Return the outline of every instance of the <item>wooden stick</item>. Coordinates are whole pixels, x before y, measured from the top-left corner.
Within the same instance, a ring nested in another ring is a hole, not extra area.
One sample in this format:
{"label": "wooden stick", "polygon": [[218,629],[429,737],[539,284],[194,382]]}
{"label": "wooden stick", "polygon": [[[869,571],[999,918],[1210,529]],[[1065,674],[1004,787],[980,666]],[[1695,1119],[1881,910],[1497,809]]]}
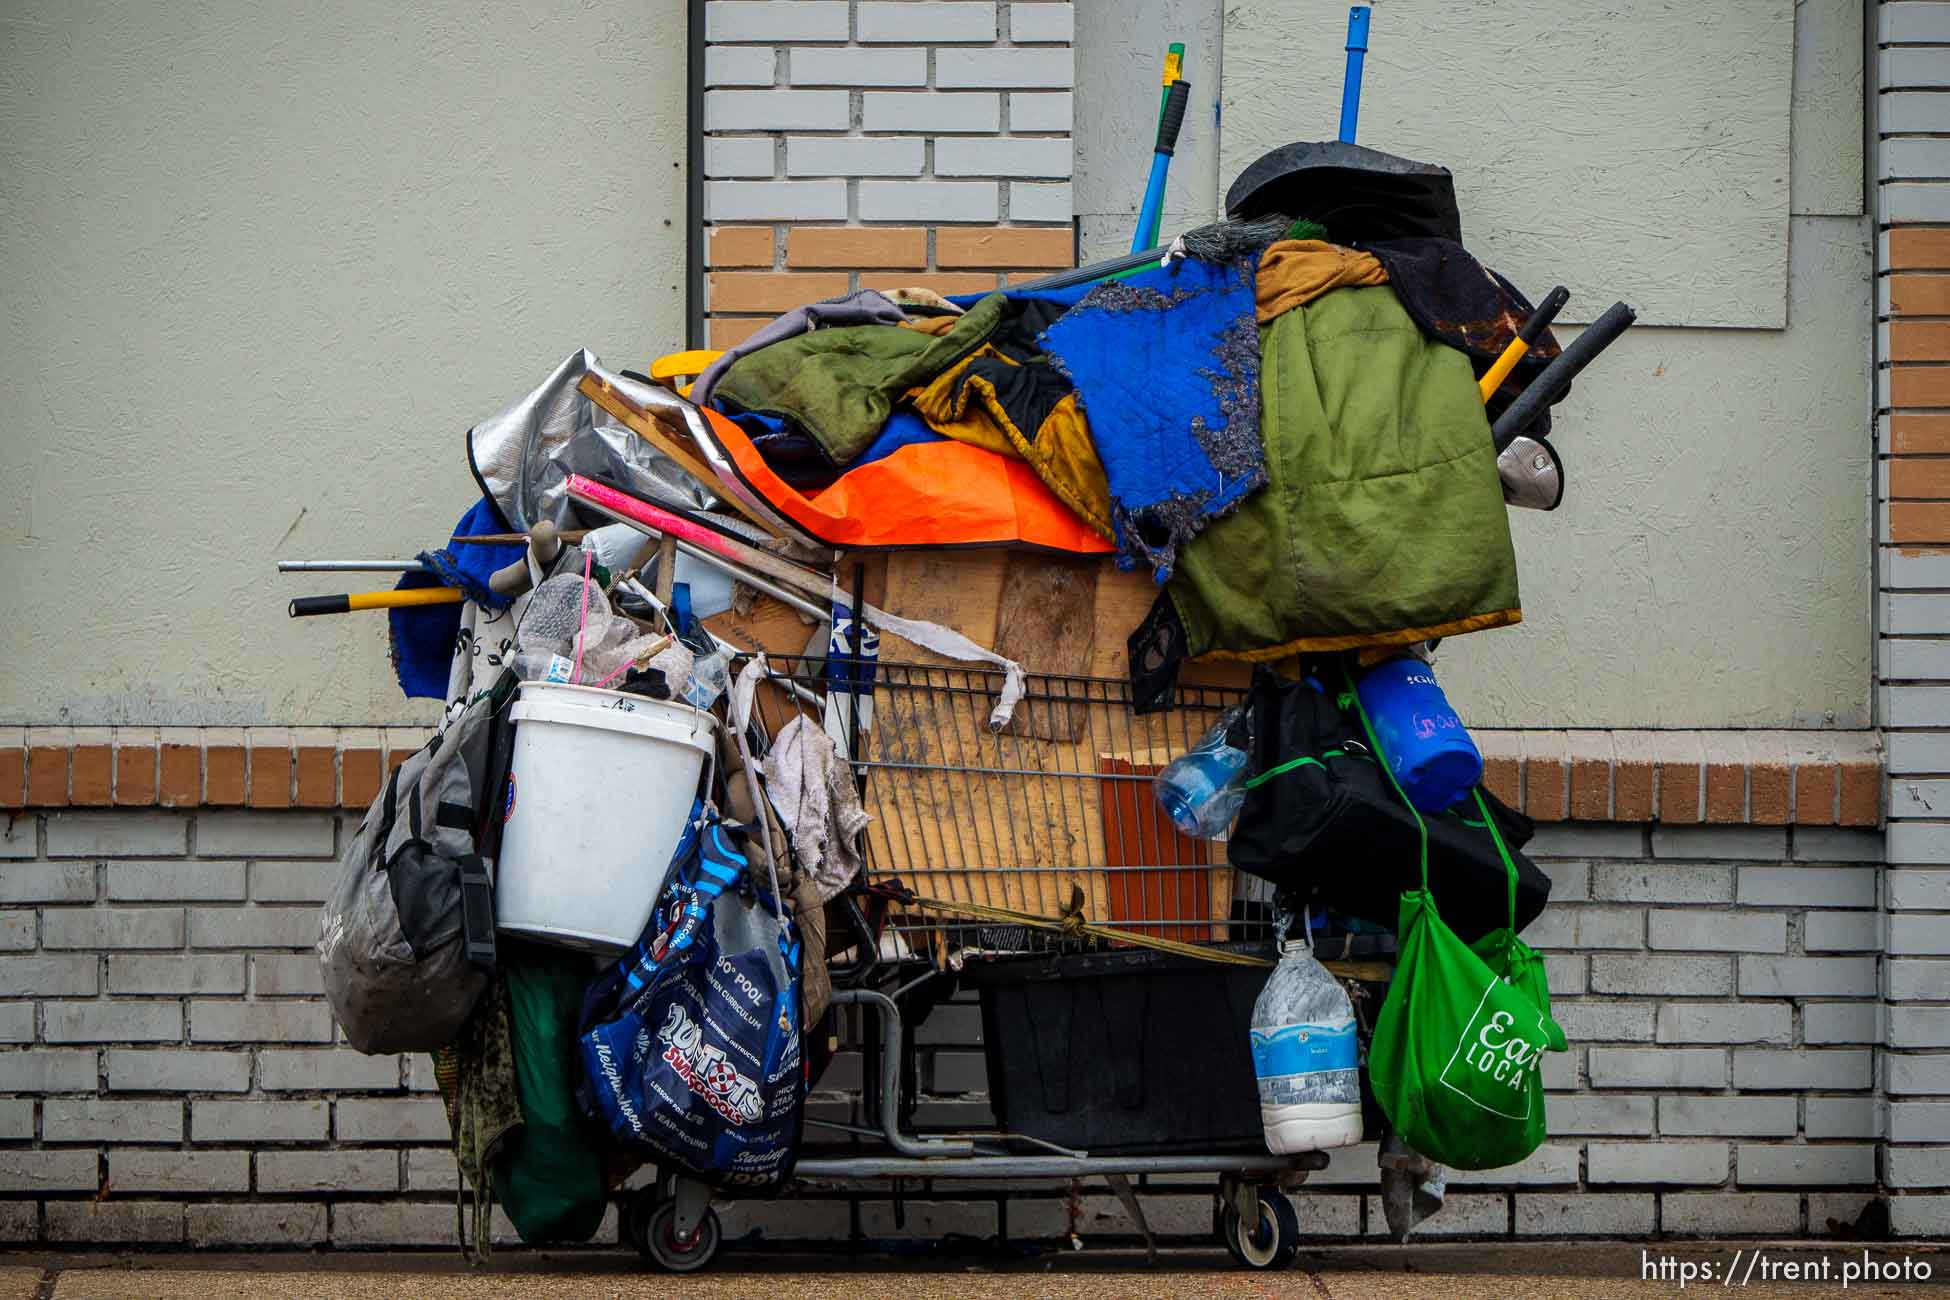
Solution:
{"label": "wooden stick", "polygon": [[[527,544],[531,539],[528,533],[505,533],[480,535],[458,536],[450,537],[450,544]],[[556,535],[562,543],[579,544],[590,530],[584,529],[559,530]]]}
{"label": "wooden stick", "polygon": [[628,398],[594,374],[585,374],[579,384],[579,391],[706,486],[771,536],[783,538],[778,529],[730,492],[723,490],[717,475],[690,450],[679,442],[680,436],[651,414],[635,406]]}

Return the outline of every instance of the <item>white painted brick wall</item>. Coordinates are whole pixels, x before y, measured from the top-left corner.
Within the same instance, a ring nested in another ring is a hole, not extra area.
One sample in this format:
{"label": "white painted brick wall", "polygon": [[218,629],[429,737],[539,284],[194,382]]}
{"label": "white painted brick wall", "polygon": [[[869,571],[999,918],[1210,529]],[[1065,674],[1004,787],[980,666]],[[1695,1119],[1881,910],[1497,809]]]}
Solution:
{"label": "white painted brick wall", "polygon": [[[705,217],[708,224],[878,223],[929,226],[949,224],[1068,224],[1072,221],[1073,12],[1058,0],[1026,0],[1019,6],[987,0],[716,0],[708,8],[703,105]],[[967,275],[954,267],[954,278],[967,288]]]}
{"label": "white painted brick wall", "polygon": [[[1876,552],[1880,588],[1878,713],[1888,732],[1889,769],[1883,900],[1886,911],[1873,938],[1882,952],[1877,1025],[1885,1048],[1879,1066],[1883,1089],[1890,1098],[1888,1142],[1928,1141],[1927,1126],[1909,1120],[1932,1112],[1904,1109],[1950,1099],[1950,1055],[1914,1050],[1950,1045],[1950,1008],[1909,1005],[1950,1000],[1950,872],[1928,870],[1929,864],[1950,863],[1950,830],[1936,801],[1950,794],[1950,736],[1913,729],[1944,726],[1950,693],[1937,686],[1910,683],[1943,681],[1945,636],[1950,636],[1950,572],[1937,555],[1901,555],[1879,545]],[[1930,135],[1950,128],[1950,5],[1902,0],[1872,9],[1877,54],[1873,65],[1876,136],[1872,158],[1878,219],[1885,223],[1950,221],[1950,146]],[[1950,1160],[1935,1160],[1911,1147],[1890,1144],[1884,1150],[1884,1175],[1890,1188],[1942,1192],[1950,1188]],[[1950,1195],[1907,1195],[1891,1200],[1891,1225],[1897,1232],[1918,1232],[1923,1222],[1950,1223]],[[1888,315],[1891,230],[1877,239],[1878,313]],[[1890,405],[1890,371],[1877,371],[1877,407]],[[1887,452],[1890,416],[1878,414],[1879,449]],[[1889,511],[1877,511],[1878,541],[1890,540]],[[1887,325],[1877,331],[1879,359],[1890,352]],[[1872,948],[1859,929],[1834,935]],[[1878,497],[1889,496],[1886,477],[1878,476]],[[1891,633],[1928,640],[1889,640]]]}
{"label": "white painted brick wall", "polygon": [[[236,1246],[451,1245],[453,1169],[426,1058],[363,1057],[335,1044],[308,947],[316,903],[284,901],[328,886],[335,842],[319,843],[315,814],[226,817],[210,888],[195,870],[201,856],[7,860],[59,885],[51,900],[10,904],[35,916],[37,943],[57,914],[56,940],[171,942],[171,947],[30,948],[0,956],[0,1124],[0,1196],[43,1209],[27,1232],[42,1241],[199,1241]],[[1813,1231],[1875,1191],[1878,1154],[1886,1151],[1891,1188],[1929,1197],[1950,1125],[1950,1006],[1899,1003],[1881,1028],[1874,950],[1810,955],[1808,945],[1854,934],[1876,913],[1878,868],[1727,861],[1708,834],[1686,846],[1708,861],[1545,860],[1566,898],[1531,937],[1568,946],[1546,952],[1573,1052],[1547,1059],[1549,1144],[1520,1168],[1461,1176],[1444,1234],[1789,1234]],[[989,1111],[976,1007],[955,1005],[920,1028],[926,1114],[957,1120]],[[1060,1185],[1011,1201],[964,1187],[912,1202],[909,1233],[1007,1221],[1013,1235],[1066,1232],[1071,1222]],[[1313,1232],[1352,1239],[1380,1231],[1370,1144],[1315,1179],[1305,1204]],[[846,1234],[851,1216],[845,1199],[727,1206],[726,1224],[762,1224],[778,1240]],[[1210,1211],[1202,1190],[1158,1198],[1158,1220],[1203,1235]],[[1096,1189],[1081,1204],[1088,1241],[1130,1234]],[[91,1224],[76,1209],[98,1190],[102,1159],[128,1197],[102,1203],[110,1218]],[[1905,968],[1943,972],[1950,962],[1920,955],[1889,962],[1891,990],[1930,990],[1904,981]],[[1903,896],[1936,902],[1940,880],[1920,876]],[[206,838],[198,816],[183,827],[185,852],[200,853]],[[888,1227],[885,1201],[868,1195],[863,1221]],[[140,883],[140,900],[106,889],[109,879]],[[834,1080],[857,1078],[858,1054],[848,1054]],[[848,1097],[816,1104],[852,1118]],[[1835,1188],[1818,1209],[1801,1197]],[[85,866],[85,879],[45,869]]]}

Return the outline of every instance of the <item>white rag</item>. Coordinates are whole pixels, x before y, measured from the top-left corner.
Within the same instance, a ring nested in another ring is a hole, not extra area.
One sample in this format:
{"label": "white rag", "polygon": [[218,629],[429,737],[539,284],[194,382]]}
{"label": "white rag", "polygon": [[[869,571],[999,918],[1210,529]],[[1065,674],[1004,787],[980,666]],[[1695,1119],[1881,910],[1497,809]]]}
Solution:
{"label": "white rag", "polygon": [[850,765],[841,758],[832,740],[817,722],[804,715],[794,717],[781,730],[761,764],[769,800],[791,836],[794,853],[817,904],[838,895],[861,870],[863,860],[860,838],[871,819],[861,806]]}

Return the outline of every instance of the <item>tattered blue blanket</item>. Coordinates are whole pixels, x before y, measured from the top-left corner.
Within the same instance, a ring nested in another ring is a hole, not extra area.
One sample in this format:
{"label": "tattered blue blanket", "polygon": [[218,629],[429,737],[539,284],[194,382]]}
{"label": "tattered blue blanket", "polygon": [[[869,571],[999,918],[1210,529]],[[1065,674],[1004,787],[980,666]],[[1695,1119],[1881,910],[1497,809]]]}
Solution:
{"label": "tattered blue blanket", "polygon": [[1045,331],[1040,341],[1075,386],[1107,478],[1120,568],[1149,564],[1159,584],[1170,578],[1177,549],[1263,484],[1266,474],[1259,432],[1259,342],[1255,311],[1254,259],[1216,264],[1188,258],[1126,278],[1099,284]]}

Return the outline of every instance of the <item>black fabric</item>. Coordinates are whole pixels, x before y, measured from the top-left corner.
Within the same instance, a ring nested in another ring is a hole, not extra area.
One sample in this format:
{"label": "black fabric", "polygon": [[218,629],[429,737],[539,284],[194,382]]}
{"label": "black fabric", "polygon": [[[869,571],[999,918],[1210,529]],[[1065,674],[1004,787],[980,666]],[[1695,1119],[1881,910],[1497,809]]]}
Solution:
{"label": "black fabric", "polygon": [[[1406,312],[1426,334],[1468,355],[1479,378],[1513,341],[1535,307],[1511,282],[1476,259],[1457,241],[1444,238],[1405,238],[1357,241],[1352,245],[1374,255],[1388,272],[1389,283]],[[1547,327],[1502,383],[1485,410],[1491,422],[1562,350]],[[1547,411],[1534,426],[1541,434],[1550,431]]]}
{"label": "black fabric", "polygon": [[417,960],[423,960],[432,952],[462,933],[460,863],[435,852],[424,842],[415,838],[407,843],[388,865],[388,880],[402,931]]}
{"label": "black fabric", "polygon": [[752,434],[751,441],[768,466],[787,484],[803,492],[819,492],[836,481],[842,472],[815,440],[787,422],[785,431],[775,432],[768,431]]}
{"label": "black fabric", "polygon": [[1074,390],[1070,381],[1044,359],[1016,365],[996,357],[982,357],[969,363],[954,382],[954,398],[959,402],[961,389],[973,378],[979,377],[990,385],[1009,420],[1033,444],[1043,423],[1061,400]]}
{"label": "black fabric", "polygon": [[[1255,674],[1249,698],[1254,730],[1248,781],[1304,757],[1311,758],[1250,787],[1227,849],[1231,866],[1276,883],[1291,899],[1392,928],[1399,922],[1401,893],[1419,888],[1419,835],[1413,811],[1401,801],[1364,739],[1359,720],[1337,694],[1314,683],[1340,681],[1339,668],[1290,683],[1262,666]],[[1428,831],[1428,883],[1444,922],[1467,943],[1509,923],[1508,875],[1487,827],[1474,822],[1473,799],[1446,813],[1421,815]],[[1484,791],[1484,798],[1517,868],[1516,927],[1520,931],[1541,913],[1550,892],[1550,879],[1517,850],[1534,833],[1531,822]]]}
{"label": "black fabric", "polygon": [[472,833],[476,828],[476,810],[466,805],[443,801],[437,804],[435,815],[435,825],[446,828]]}
{"label": "black fabric", "polygon": [[1187,656],[1188,640],[1174,602],[1162,590],[1145,618],[1127,640],[1127,649],[1133,712],[1140,715],[1166,710],[1171,706],[1180,665]]}
{"label": "black fabric", "polygon": [[1335,242],[1427,236],[1461,240],[1460,218],[1451,172],[1437,165],[1417,162],[1345,142],[1297,142],[1270,151],[1245,169],[1229,188],[1226,198],[1227,217],[1242,221],[1275,213],[1318,221]]}

